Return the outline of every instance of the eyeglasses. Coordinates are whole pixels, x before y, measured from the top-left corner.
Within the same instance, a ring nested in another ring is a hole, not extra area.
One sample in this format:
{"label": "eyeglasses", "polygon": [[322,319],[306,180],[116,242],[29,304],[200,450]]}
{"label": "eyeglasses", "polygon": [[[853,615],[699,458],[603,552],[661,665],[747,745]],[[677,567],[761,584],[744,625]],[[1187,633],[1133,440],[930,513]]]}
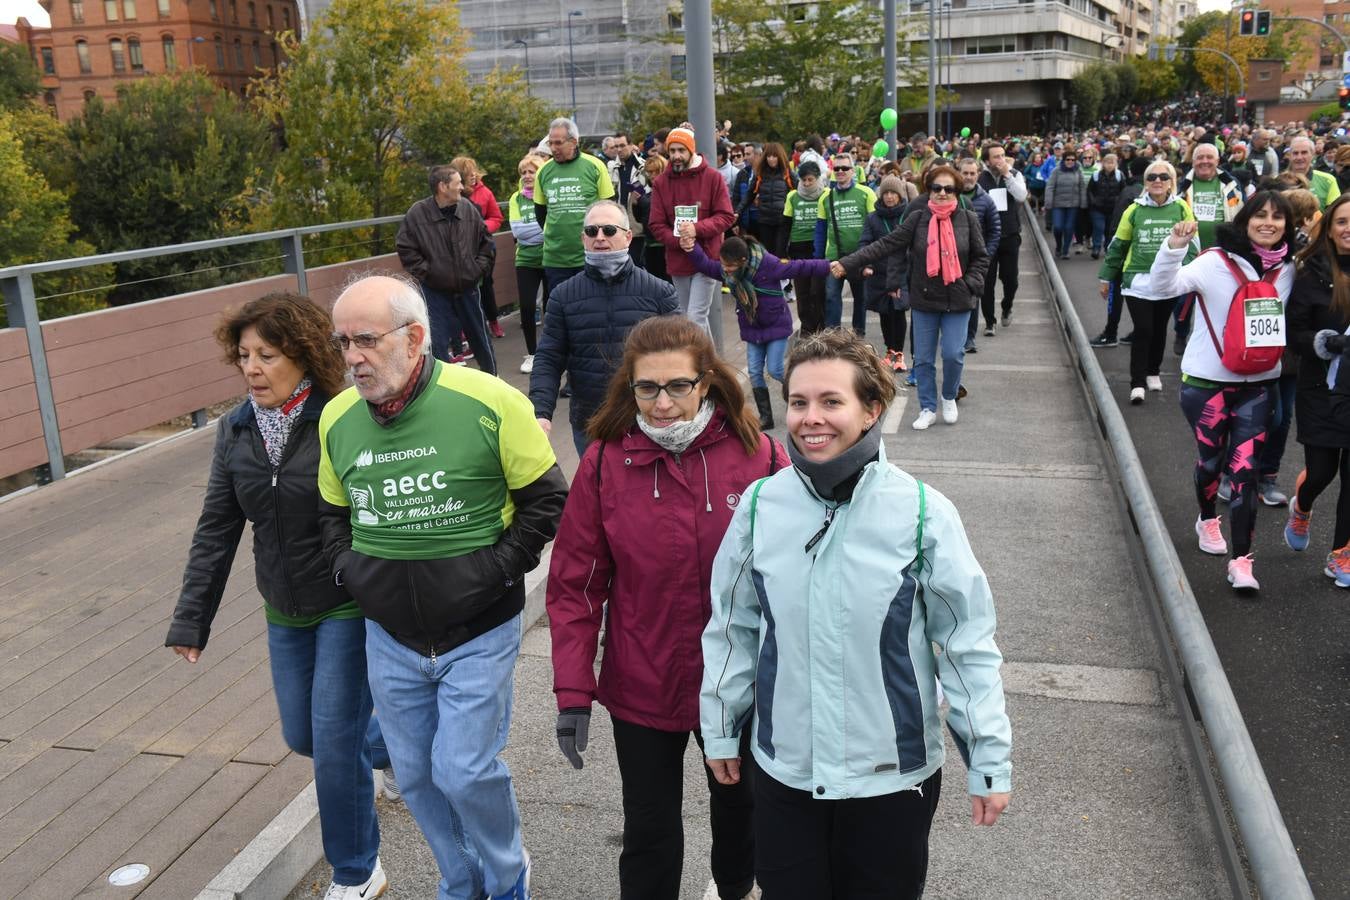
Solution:
{"label": "eyeglasses", "polygon": [[731,159],[736,160],[743,159],[743,153],[731,153]]}
{"label": "eyeglasses", "polygon": [[929,188],[929,193],[946,194],[955,194],[959,192],[955,185],[937,184],[932,184]]}
{"label": "eyeglasses", "polygon": [[349,336],[345,334],[335,333],[330,336],[330,343],[339,350],[345,352],[353,345],[360,349],[366,350],[373,349],[381,338],[407,327],[413,322],[406,322],[401,325],[383,333],[375,334],[367,332],[359,333]]}
{"label": "eyeglasses", "polygon": [[675,379],[663,384],[650,381],[642,381],[630,383],[630,387],[637,399],[645,401],[655,401],[663,389],[671,399],[680,399],[690,396],[699,382],[706,376],[706,371],[693,379]]}
{"label": "eyeglasses", "polygon": [[594,238],[598,236],[602,231],[606,237],[613,237],[620,231],[628,231],[630,230],[613,224],[607,224],[603,225],[588,225],[584,226],[583,231],[587,237]]}
{"label": "eyeglasses", "polygon": [[1165,173],[1156,172],[1146,174],[1145,179],[1150,182],[1165,182],[1171,180],[1171,176]]}
{"label": "eyeglasses", "polygon": [[841,172],[852,171],[853,167],[851,166],[843,166],[837,165],[833,167],[835,172]]}

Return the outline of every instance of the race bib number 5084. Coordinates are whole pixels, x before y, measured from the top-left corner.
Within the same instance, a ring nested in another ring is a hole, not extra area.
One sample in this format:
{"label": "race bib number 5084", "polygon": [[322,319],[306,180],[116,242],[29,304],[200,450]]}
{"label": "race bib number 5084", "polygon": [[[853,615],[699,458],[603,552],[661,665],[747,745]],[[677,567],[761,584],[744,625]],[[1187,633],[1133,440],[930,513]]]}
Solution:
{"label": "race bib number 5084", "polygon": [[1247,348],[1268,347],[1282,347],[1286,345],[1283,303],[1277,298],[1260,298],[1244,300],[1244,330]]}

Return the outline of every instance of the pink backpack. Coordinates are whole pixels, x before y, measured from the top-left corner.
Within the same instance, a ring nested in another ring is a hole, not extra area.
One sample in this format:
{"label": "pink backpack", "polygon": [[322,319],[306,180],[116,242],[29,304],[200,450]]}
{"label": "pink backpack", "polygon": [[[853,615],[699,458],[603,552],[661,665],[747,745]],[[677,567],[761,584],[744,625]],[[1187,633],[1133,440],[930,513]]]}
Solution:
{"label": "pink backpack", "polygon": [[1266,273],[1258,280],[1249,280],[1239,266],[1222,250],[1212,249],[1226,264],[1239,285],[1230,303],[1221,344],[1210,319],[1203,299],[1198,303],[1214,346],[1224,367],[1235,374],[1254,375],[1269,371],[1278,365],[1286,345],[1284,307],[1274,283],[1282,269],[1278,267]]}

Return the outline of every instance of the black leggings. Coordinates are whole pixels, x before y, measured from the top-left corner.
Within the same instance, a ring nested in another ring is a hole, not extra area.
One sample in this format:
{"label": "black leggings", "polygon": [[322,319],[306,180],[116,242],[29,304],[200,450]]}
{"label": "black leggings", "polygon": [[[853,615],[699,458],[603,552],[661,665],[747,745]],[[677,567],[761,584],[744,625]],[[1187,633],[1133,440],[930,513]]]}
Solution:
{"label": "black leggings", "polygon": [[883,340],[888,350],[900,352],[904,350],[905,339],[907,331],[906,311],[902,309],[894,312],[880,312],[880,318]]}
{"label": "black leggings", "polygon": [[518,306],[522,330],[525,337],[527,354],[532,355],[537,351],[537,337],[535,317],[538,289],[543,288],[542,301],[539,308],[541,313],[545,311],[549,296],[549,290],[544,269],[517,266],[515,270],[518,290]]}
{"label": "black leggings", "polygon": [[[825,316],[825,276],[799,277],[794,279],[801,333],[808,334],[820,331],[824,328]],[[814,255],[813,244],[809,241],[796,241],[789,244],[789,255],[791,259],[811,259]]]}
{"label": "black leggings", "polygon": [[1134,325],[1134,333],[1130,355],[1130,383],[1132,388],[1146,386],[1146,376],[1159,374],[1168,339],[1168,327],[1175,299],[1149,300],[1126,295],[1125,299]]}
{"label": "black leggings", "polygon": [[1310,512],[1316,499],[1339,474],[1340,484],[1337,505],[1332,549],[1339,549],[1350,543],[1350,449],[1304,445],[1306,471],[1295,494],[1299,511]]}
{"label": "black leggings", "polygon": [[491,324],[497,322],[499,317],[495,296],[493,267],[489,266],[481,280],[479,287],[480,301],[485,320]]}

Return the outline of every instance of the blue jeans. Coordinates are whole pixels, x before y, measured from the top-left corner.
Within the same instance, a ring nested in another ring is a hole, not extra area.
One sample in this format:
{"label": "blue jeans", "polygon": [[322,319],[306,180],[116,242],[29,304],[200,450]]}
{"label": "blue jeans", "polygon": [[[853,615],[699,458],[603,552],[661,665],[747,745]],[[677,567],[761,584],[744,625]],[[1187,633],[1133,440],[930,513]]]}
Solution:
{"label": "blue jeans", "polygon": [[[826,274],[825,281],[825,327],[840,327],[842,320],[842,292],[844,280]],[[860,335],[865,334],[866,311],[864,284],[865,280],[860,274],[848,279],[853,300],[851,323],[855,332]]]}
{"label": "blue jeans", "polygon": [[372,769],[390,766],[379,723],[372,716],[372,700],[366,676],[365,619],[328,619],[309,629],[268,624],[268,638],[271,673],[285,741],[293,752],[312,758],[324,853],[334,870],[333,881],[343,885],[362,884],[372,873],[379,850],[379,828],[375,813]]}
{"label": "blue jeans", "polygon": [[1105,212],[1091,209],[1090,214],[1092,226],[1092,252],[1098,253],[1103,250],[1107,237],[1105,233],[1108,216]]}
{"label": "blue jeans", "polygon": [[580,425],[571,425],[574,443],[579,459],[583,456],[591,441],[586,432],[584,424]]}
{"label": "blue jeans", "polygon": [[583,271],[583,267],[546,267],[544,268],[547,291],[551,293],[558,285]]}
{"label": "blue jeans", "polygon": [[766,364],[771,377],[781,383],[784,378],[784,369],[788,338],[784,337],[766,343],[746,342],[747,358],[747,366],[752,387],[761,388],[768,387],[763,374]]}
{"label": "blue jeans", "polygon": [[507,891],[516,881],[524,866],[519,813],[509,770],[499,756],[505,746],[510,726],[513,692],[513,671],[521,640],[521,615],[439,656],[427,657],[402,645],[373,620],[366,623],[366,649],[371,688],[404,800],[427,840],[440,870],[438,900],[475,900]]}
{"label": "blue jeans", "polygon": [[911,309],[911,332],[913,343],[914,367],[921,409],[937,412],[936,368],[935,359],[940,346],[943,368],[942,398],[954,401],[960,385],[964,362],[964,347],[970,315],[969,311],[938,313]]}
{"label": "blue jeans", "polygon": [[431,347],[433,356],[447,363],[451,357],[449,351],[452,342],[457,342],[461,330],[469,343],[479,367],[482,371],[495,375],[497,371],[494,352],[487,328],[477,288],[455,294],[438,291],[423,284],[422,288],[426,300],[431,328]]}
{"label": "blue jeans", "polygon": [[1071,248],[1076,226],[1079,210],[1075,208],[1053,208],[1051,211],[1053,232],[1056,239],[1057,251],[1061,256],[1068,255]]}

